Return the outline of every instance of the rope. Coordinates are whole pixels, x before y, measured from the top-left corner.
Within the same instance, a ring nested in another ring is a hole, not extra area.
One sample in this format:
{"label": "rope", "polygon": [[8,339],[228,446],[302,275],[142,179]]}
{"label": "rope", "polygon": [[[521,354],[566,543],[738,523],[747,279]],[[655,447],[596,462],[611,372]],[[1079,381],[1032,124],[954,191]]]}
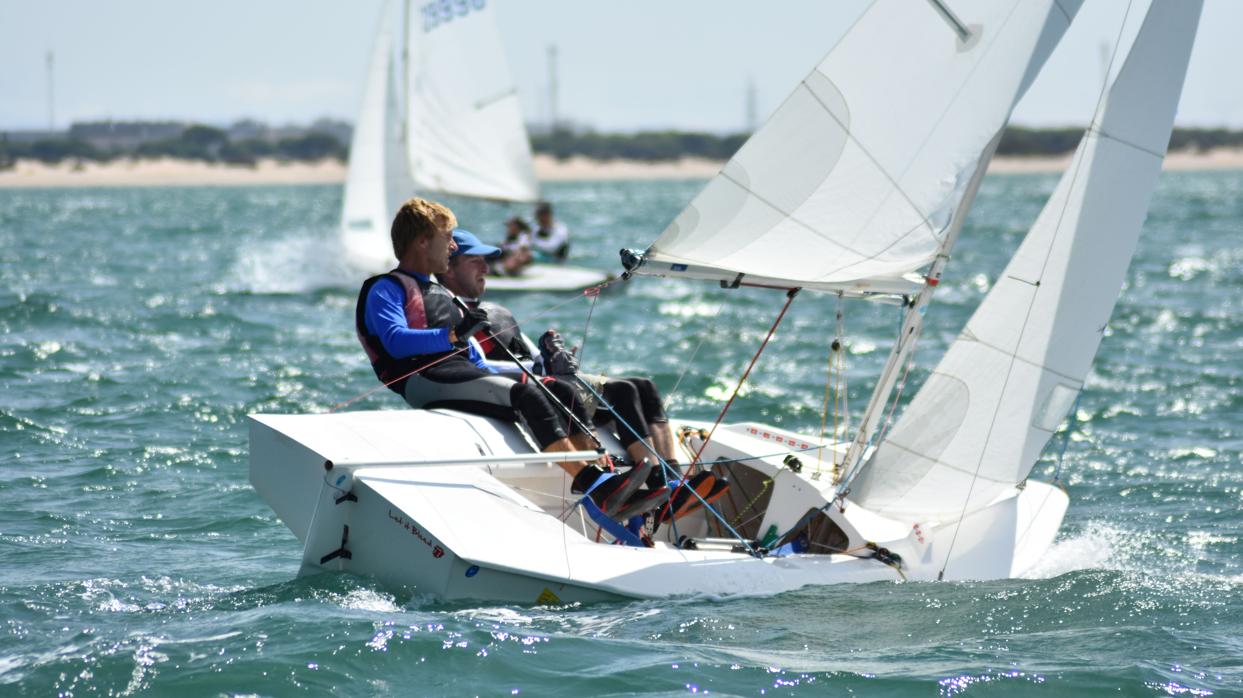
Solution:
{"label": "rope", "polygon": [[726,404],[722,409],[697,452],[691,464],[692,467],[701,463],[702,454],[727,412],[732,405],[740,390],[783,318],[799,290],[795,288],[788,291],[786,302],[738,383]]}
{"label": "rope", "polygon": [[[406,379],[463,352],[468,350],[468,346],[457,349],[430,363],[354,396],[329,408],[326,413],[334,413],[343,408],[390,386],[395,383]],[[612,284],[623,279],[615,278],[576,293],[565,301],[551,305],[531,315],[525,319],[532,320],[541,317],[573,302],[582,296],[591,296],[598,297],[599,293]],[[519,327],[516,318],[514,323],[496,330],[491,334],[486,339],[494,339],[500,334],[510,329]]]}
{"label": "rope", "polygon": [[[631,425],[627,424],[608,401],[586,381],[574,374],[580,385],[591,393],[613,416],[616,421],[627,428],[657,460],[665,471],[666,475],[681,475],[675,470],[648,443],[641,438]],[[692,488],[687,490],[700,501],[707,511],[711,512],[752,555],[757,555],[755,551],[746,539],[725,521],[723,516]],[[668,506],[670,506],[676,494],[685,484],[689,478],[682,478],[678,488],[671,492]],[[674,530],[676,535],[676,526]]]}

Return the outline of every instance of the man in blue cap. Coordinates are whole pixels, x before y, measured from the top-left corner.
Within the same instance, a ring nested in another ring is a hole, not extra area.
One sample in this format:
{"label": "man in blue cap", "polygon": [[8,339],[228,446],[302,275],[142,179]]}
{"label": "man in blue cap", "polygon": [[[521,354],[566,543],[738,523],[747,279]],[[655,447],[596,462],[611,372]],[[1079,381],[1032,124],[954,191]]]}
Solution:
{"label": "man in blue cap", "polygon": [[[480,300],[486,289],[487,262],[500,254],[500,248],[483,243],[472,233],[459,229],[452,234],[457,250],[451,255],[448,272],[437,275],[442,284],[461,299],[468,308],[485,312],[491,328],[474,334],[489,367],[504,373],[520,373],[515,361],[521,361],[529,368],[535,367],[534,353],[523,336],[512,313],[502,305]],[[658,497],[666,480],[656,467],[656,459],[651,456],[657,452],[671,463],[677,463],[668,423],[655,383],[642,377],[613,378],[601,376],[596,379],[596,388],[625,421],[628,427],[617,429],[618,436],[632,463],[636,464],[633,475],[644,480]],[[544,382],[563,405],[570,406],[581,423],[590,424],[595,415],[597,424],[608,423],[608,413],[595,410],[595,398],[576,389],[577,360],[563,347],[559,334],[551,330],[542,337],[540,350]],[[700,473],[693,487],[704,498],[712,502],[724,493],[728,482],[710,473]],[[662,519],[695,510],[700,502],[684,488],[677,506],[662,509]],[[570,438],[579,448],[591,448],[584,435],[571,433]],[[593,473],[584,470],[584,479]]]}
{"label": "man in blue cap", "polygon": [[[564,420],[539,387],[501,374],[489,368],[472,336],[490,327],[485,313],[476,309],[460,310],[451,291],[431,279],[432,274],[448,274],[454,258],[469,250],[480,260],[500,249],[483,245],[473,235],[456,229],[456,217],[441,204],[417,198],[403,204],[392,224],[393,250],[399,265],[393,271],[366,279],[360,291],[355,317],[357,333],[379,379],[416,408],[449,408],[510,421],[519,414],[544,452],[578,450],[562,425]],[[630,473],[606,474],[598,465],[569,461],[561,466],[574,476],[576,486],[584,482],[596,504],[609,515],[624,518],[651,506],[631,499],[643,482]],[[459,249],[455,237],[467,243]]]}

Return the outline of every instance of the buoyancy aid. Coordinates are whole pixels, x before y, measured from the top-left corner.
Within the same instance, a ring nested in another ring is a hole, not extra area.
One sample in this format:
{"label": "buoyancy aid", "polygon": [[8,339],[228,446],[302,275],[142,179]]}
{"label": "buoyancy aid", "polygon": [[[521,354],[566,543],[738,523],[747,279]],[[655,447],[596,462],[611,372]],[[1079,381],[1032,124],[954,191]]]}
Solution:
{"label": "buoyancy aid", "polygon": [[410,329],[426,329],[442,327],[452,327],[460,318],[460,313],[452,302],[452,297],[447,290],[435,283],[425,283],[413,276],[395,269],[389,272],[368,278],[362,285],[356,305],[356,332],[378,378],[396,393],[404,395],[406,380],[405,376],[453,352],[449,351],[398,358],[391,355],[385,348],[379,336],[370,332],[366,326],[365,318],[367,297],[375,283],[386,277],[393,279],[401,286],[404,296],[403,307],[407,325]]}
{"label": "buoyancy aid", "polygon": [[509,356],[500,346],[508,347],[511,352],[519,358],[529,360],[533,357],[526,343],[522,338],[514,316],[506,307],[489,301],[479,301],[472,298],[465,301],[469,307],[481,309],[486,313],[491,325],[489,330],[475,335],[486,358],[495,361],[509,361]]}

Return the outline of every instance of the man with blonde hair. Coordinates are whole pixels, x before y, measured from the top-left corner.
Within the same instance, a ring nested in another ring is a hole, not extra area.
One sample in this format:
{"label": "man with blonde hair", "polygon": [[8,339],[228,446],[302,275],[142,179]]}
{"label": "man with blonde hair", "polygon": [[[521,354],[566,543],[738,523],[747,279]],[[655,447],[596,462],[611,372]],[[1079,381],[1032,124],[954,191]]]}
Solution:
{"label": "man with blonde hair", "polygon": [[[394,270],[365,280],[356,307],[356,330],[378,378],[415,408],[449,408],[510,421],[516,411],[530,429],[543,452],[560,452],[577,450],[556,410],[539,386],[491,371],[472,336],[490,327],[486,313],[477,309],[459,310],[453,294],[432,279],[432,275],[446,273],[457,244],[453,241],[457,217],[443,205],[416,197],[404,203],[395,216],[390,233],[398,265]],[[576,461],[562,464],[580,492],[588,492],[602,511],[618,519],[627,518],[651,503],[630,501],[643,479],[626,474],[607,473],[598,466]],[[488,246],[487,253],[500,253],[498,248]]]}

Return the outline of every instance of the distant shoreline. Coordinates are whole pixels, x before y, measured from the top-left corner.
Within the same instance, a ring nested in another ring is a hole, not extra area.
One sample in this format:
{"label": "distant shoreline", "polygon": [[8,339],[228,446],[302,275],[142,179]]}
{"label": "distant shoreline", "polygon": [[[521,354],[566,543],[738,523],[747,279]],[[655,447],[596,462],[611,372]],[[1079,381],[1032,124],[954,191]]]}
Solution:
{"label": "distant shoreline", "polygon": [[[307,163],[264,160],[252,167],[163,158],[154,160],[120,160],[108,163],[85,162],[76,166],[70,163],[51,165],[36,161],[19,160],[12,169],[0,171],[0,188],[51,188],[127,186],[243,186],[273,184],[321,184],[344,183],[346,176],[346,164],[333,160]],[[665,179],[705,179],[716,174],[723,163],[708,159],[685,158],[677,161],[655,162],[614,160],[599,161],[576,157],[561,162],[548,155],[536,155],[535,160],[536,175],[542,181],[591,181]],[[1222,149],[1200,152],[1170,152],[1166,158],[1163,169],[1174,171],[1216,170],[1243,170],[1243,149]],[[991,173],[1036,173],[1059,172],[1070,162],[1071,154],[1059,156],[996,157],[989,168]]]}

